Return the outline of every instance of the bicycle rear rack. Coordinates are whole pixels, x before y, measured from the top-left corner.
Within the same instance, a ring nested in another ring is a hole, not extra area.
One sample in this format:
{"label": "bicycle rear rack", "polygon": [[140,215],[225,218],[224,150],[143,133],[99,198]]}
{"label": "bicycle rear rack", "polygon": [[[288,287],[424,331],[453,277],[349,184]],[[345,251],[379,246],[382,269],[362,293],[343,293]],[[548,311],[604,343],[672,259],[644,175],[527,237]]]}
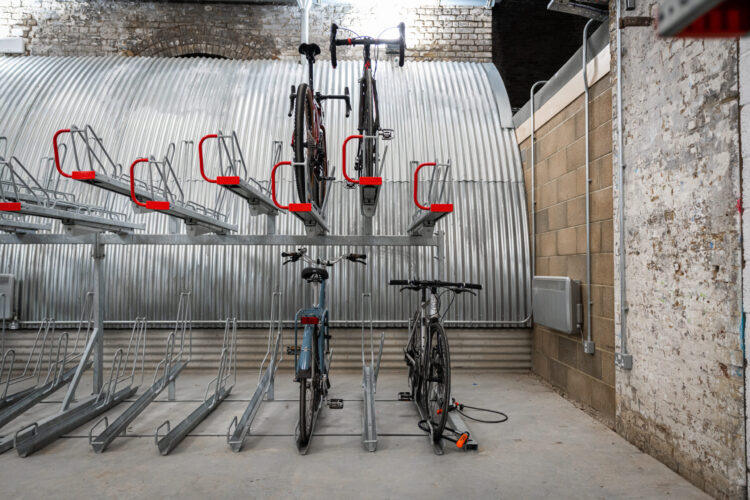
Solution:
{"label": "bicycle rear rack", "polygon": [[[388,150],[388,146],[384,147],[382,159],[380,153],[380,140],[389,140],[392,138],[391,131],[386,134],[381,131],[378,135],[373,136],[355,135],[351,135],[344,140],[342,148],[342,172],[348,187],[360,186],[360,207],[362,215],[370,218],[374,216],[376,211],[382,184],[382,175],[383,167]],[[375,151],[375,167],[374,176],[370,177],[360,177],[356,179],[350,178],[347,172],[346,150],[348,142],[353,139],[359,139],[363,145],[365,141],[374,141]]]}
{"label": "bicycle rear rack", "polygon": [[[58,130],[53,137],[55,167],[62,177],[80,181],[120,195],[130,197],[138,209],[154,210],[184,221],[189,234],[196,235],[210,233],[224,234],[238,230],[236,226],[227,222],[227,216],[221,213],[219,198],[214,209],[189,201],[173,167],[173,162],[176,151],[175,143],[170,143],[162,160],[157,160],[152,156],[148,158],[139,158],[132,163],[128,172],[123,172],[122,166],[114,162],[104,147],[101,139],[88,124],[82,129],[74,127]],[[58,138],[64,134],[70,134],[70,142],[76,169],[67,174],[63,169],[65,156],[61,157],[60,150],[65,144],[58,144]],[[148,181],[137,181],[133,175],[134,167],[141,162],[149,162]],[[189,161],[188,149],[189,141],[181,143],[184,160]]]}
{"label": "bicycle rear rack", "polygon": [[[412,167],[416,166],[414,171],[413,190],[413,200],[417,210],[408,228],[408,234],[412,236],[422,235],[425,231],[433,235],[436,223],[454,210],[453,204],[447,202],[450,198],[451,183],[449,179],[451,164],[449,159],[447,163],[429,162],[417,165],[416,161],[411,161]],[[427,183],[427,205],[423,205],[419,200],[419,171],[426,166],[435,167]]]}
{"label": "bicycle rear rack", "polygon": [[[242,449],[245,440],[250,431],[254,419],[265,397],[269,401],[274,400],[274,381],[276,371],[283,358],[283,352],[280,348],[283,342],[283,332],[282,313],[281,292],[273,292],[271,303],[271,319],[269,327],[267,351],[260,366],[258,383],[255,391],[244,413],[239,420],[236,415],[232,420],[227,431],[227,442],[235,453]],[[263,368],[268,360],[267,368]]]}
{"label": "bicycle rear rack", "polygon": [[[219,185],[246,200],[250,209],[251,215],[268,215],[268,234],[275,234],[275,218],[280,211],[273,202],[268,184],[264,184],[249,176],[246,164],[235,131],[228,135],[220,131],[216,134],[209,134],[201,138],[198,146],[200,171],[201,175],[207,182]],[[208,177],[205,171],[204,153],[203,144],[209,139],[217,139],[218,143],[216,150],[220,175],[213,179]],[[280,160],[282,142],[274,141],[273,146],[274,165]]]}
{"label": "bicycle rear rack", "polygon": [[[217,376],[207,384],[202,404],[195,409],[189,416],[172,429],[168,419],[155,430],[155,443],[162,455],[167,455],[221,403],[230,393],[236,382],[236,340],[237,322],[236,318],[227,318],[225,326],[224,335]],[[160,439],[159,431],[166,426],[167,434]],[[209,399],[209,394],[212,384],[214,388],[213,393]],[[231,385],[227,385],[231,377]]]}
{"label": "bicycle rear rack", "polygon": [[[275,176],[277,168],[283,165],[299,166],[302,165],[307,173],[305,179],[311,179],[307,162],[303,163],[297,163],[289,161],[280,161],[274,164],[271,174],[271,190],[272,200],[276,207],[291,213],[303,222],[307,235],[326,235],[330,230],[327,223],[325,214],[330,194],[331,185],[326,185],[326,195],[320,210],[319,211],[313,203],[290,203],[287,205],[281,205],[278,200],[276,194],[276,180]],[[309,185],[306,183],[306,189],[308,193],[308,199],[311,199]]]}
{"label": "bicycle rear rack", "polygon": [[[89,432],[89,443],[96,453],[100,453],[106,450],[117,437],[125,434],[128,425],[133,422],[164,389],[169,386],[169,399],[174,400],[174,383],[176,379],[188,363],[192,355],[192,322],[191,315],[190,292],[181,292],[175,328],[167,338],[165,355],[156,367],[153,380],[151,386],[110,425],[106,416],[96,422]],[[93,434],[95,430],[103,421],[105,429],[94,438]],[[179,350],[175,356],[174,350],[179,335]],[[157,380],[160,371],[164,374]],[[187,353],[185,352],[187,339]]]}
{"label": "bicycle rear rack", "polygon": [[[380,367],[385,337],[385,332],[381,333],[379,349],[377,357],[377,363],[375,363],[375,356],[373,334],[372,299],[371,293],[362,293],[362,312],[363,314],[361,336],[361,347],[363,378],[362,386],[364,395],[363,400],[363,421],[362,442],[365,449],[371,452],[376,451],[378,438],[377,437],[375,403],[375,397],[378,375]],[[365,330],[366,324],[364,312],[365,306],[365,298],[368,298],[369,309],[370,351],[370,360],[369,364],[366,363],[365,354]]]}
{"label": "bicycle rear rack", "polygon": [[[95,328],[92,332],[62,406],[61,412],[40,422],[36,422],[20,429],[13,435],[0,442],[0,452],[15,447],[19,456],[26,457],[42,449],[59,438],[105,412],[136,393],[138,386],[134,385],[139,356],[141,360],[141,384],[143,380],[143,360],[145,356],[146,326],[146,318],[136,318],[126,352],[121,347],[115,352],[108,382],[104,384],[97,394],[86,398],[76,407],[68,408],[69,397],[75,389],[95,344],[99,341],[102,332]],[[118,390],[118,385],[129,379],[127,387]],[[132,362],[132,368],[130,374],[125,373],[127,368]]]}
{"label": "bicycle rear rack", "polygon": [[[89,292],[85,295],[80,319],[74,343],[69,354],[69,334],[65,332],[59,334],[56,351],[53,343],[49,348],[47,373],[44,381],[40,383],[41,368],[50,331],[54,334],[54,320],[47,320],[40,328],[26,364],[22,373],[13,380],[12,373],[15,357],[15,351],[11,349],[4,354],[0,368],[0,378],[6,364],[6,360],[10,355],[11,359],[8,368],[8,374],[3,389],[3,405],[0,411],[0,427],[6,425],[27,410],[71,381],[75,374],[76,368],[66,369],[66,366],[82,356],[82,352],[78,353],[79,346],[84,347],[90,336],[93,314],[93,293]],[[32,378],[36,375],[37,381],[36,386],[22,390],[10,395],[6,394],[9,386]],[[40,347],[33,371],[30,375],[28,371],[38,343]],[[40,345],[38,340],[44,328],[44,336]],[[54,361],[52,353],[56,353]]]}
{"label": "bicycle rear rack", "polygon": [[[31,216],[60,220],[67,231],[72,234],[96,232],[130,233],[138,229],[145,229],[144,225],[130,222],[126,214],[114,210],[111,203],[107,202],[104,207],[77,202],[73,194],[61,191],[58,186],[51,186],[49,181],[45,188],[14,155],[8,159],[0,156],[0,215]],[[49,226],[15,221],[3,217],[3,221],[0,225],[4,230],[12,230],[13,232],[49,229]]]}

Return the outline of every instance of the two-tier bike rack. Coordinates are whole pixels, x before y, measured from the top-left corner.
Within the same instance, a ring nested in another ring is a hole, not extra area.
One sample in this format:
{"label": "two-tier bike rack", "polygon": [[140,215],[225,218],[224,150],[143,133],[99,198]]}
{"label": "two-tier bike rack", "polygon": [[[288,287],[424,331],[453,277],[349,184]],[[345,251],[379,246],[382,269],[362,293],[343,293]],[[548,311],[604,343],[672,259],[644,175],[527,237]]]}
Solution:
{"label": "two-tier bike rack", "polygon": [[[170,143],[164,156],[158,161],[154,156],[138,158],[134,161],[127,172],[123,172],[121,165],[115,163],[105,149],[102,141],[89,125],[81,129],[74,127],[59,130],[53,135],[54,158],[57,170],[61,176],[89,184],[119,195],[130,197],[135,205],[135,210],[146,211],[154,210],[184,221],[188,234],[198,235],[209,233],[224,234],[237,231],[236,225],[229,223],[220,209],[222,199],[217,197],[216,207],[211,208],[188,200],[184,189],[173,167],[176,150],[175,143]],[[59,153],[63,144],[59,144],[59,137],[65,134],[70,134],[69,143],[75,165],[75,169],[68,173],[63,169],[65,157]],[[140,163],[148,163],[147,181],[135,179],[135,167]],[[182,143],[184,153],[190,153],[189,147],[192,143],[186,141]],[[189,158],[188,154],[183,154],[183,161]]]}
{"label": "two-tier bike rack", "polygon": [[[410,164],[414,167],[413,192],[413,200],[417,209],[408,228],[409,235],[421,235],[425,233],[430,234],[434,233],[436,223],[454,210],[453,204],[448,202],[451,198],[451,182],[450,178],[451,164],[449,159],[446,163],[440,163],[436,161],[418,164],[415,160]],[[426,182],[427,190],[427,204],[422,204],[419,195],[419,172],[425,167],[433,167],[432,173]]]}
{"label": "two-tier bike rack", "polygon": [[[287,211],[299,219],[304,225],[306,234],[311,235],[327,235],[330,231],[326,215],[328,202],[330,198],[332,183],[327,181],[325,196],[322,206],[318,208],[315,203],[297,203],[291,202],[287,205],[282,205],[278,200],[276,193],[276,172],[279,167],[287,165],[294,167],[301,166],[306,170],[305,179],[311,179],[311,173],[309,167],[309,163],[307,160],[303,163],[299,163],[288,161],[279,161],[274,164],[271,173],[271,194],[274,205],[281,210]],[[312,199],[310,191],[310,185],[306,181],[305,188],[307,193],[308,199]]]}
{"label": "two-tier bike rack", "polygon": [[[370,292],[362,293],[362,307],[361,350],[363,377],[362,385],[363,389],[363,421],[362,442],[365,449],[371,452],[376,451],[378,438],[377,434],[375,404],[375,396],[385,337],[385,332],[381,333],[379,348],[376,362],[374,344],[372,308],[372,297]],[[366,363],[365,349],[366,341],[365,332],[367,322],[369,325],[370,361]],[[369,322],[365,318],[365,304],[366,300],[369,306]]]}
{"label": "two-tier bike rack", "polygon": [[[178,311],[174,329],[167,338],[165,355],[156,366],[151,386],[115,420],[110,424],[106,416],[95,423],[89,431],[89,443],[97,454],[105,451],[114,440],[125,433],[129,424],[133,422],[164,389],[169,387],[169,399],[174,401],[175,393],[175,381],[192,357],[192,333],[191,292],[180,292]],[[105,429],[94,438],[94,432],[103,421]],[[175,345],[179,345],[179,351],[175,353]]]}

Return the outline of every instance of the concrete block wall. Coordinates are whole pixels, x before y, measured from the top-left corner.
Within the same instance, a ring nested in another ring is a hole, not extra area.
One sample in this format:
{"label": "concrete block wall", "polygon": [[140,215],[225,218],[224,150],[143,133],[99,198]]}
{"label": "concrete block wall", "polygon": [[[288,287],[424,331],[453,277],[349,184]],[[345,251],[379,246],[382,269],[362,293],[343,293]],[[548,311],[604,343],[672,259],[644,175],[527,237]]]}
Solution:
{"label": "concrete block wall", "polygon": [[[746,486],[743,355],[741,343],[742,271],[740,216],[737,209],[741,175],[737,40],[658,39],[653,27],[630,27],[623,29],[623,100],[625,181],[624,192],[627,328],[627,347],[633,358],[633,370],[616,369],[616,431],[716,498],[745,498]],[[641,0],[625,16],[656,16],[657,0]],[[616,327],[619,334],[619,241],[615,236],[615,297]],[[615,11],[610,16],[612,61],[615,65]],[[616,90],[611,103],[616,117]],[[615,234],[620,230],[615,212]],[[619,194],[615,187],[614,212]]]}
{"label": "concrete block wall", "polygon": [[[300,15],[296,5],[236,4],[216,2],[192,3],[120,0],[5,0],[0,3],[0,37],[15,36],[24,38],[27,55],[73,55],[80,56],[122,54],[126,55],[171,56],[200,53],[239,59],[298,58]],[[408,57],[418,60],[454,60],[492,62],[492,10],[488,8],[466,7],[423,7],[403,6],[393,10],[378,8],[375,2],[350,5],[313,5],[310,14],[310,40],[320,45],[326,58],[331,21],[375,37],[385,28],[403,21],[407,24]],[[361,58],[361,49],[342,51],[341,58]]]}
{"label": "concrete block wall", "polygon": [[[611,91],[609,78],[605,77],[590,88],[590,206],[591,214],[592,334],[596,347],[594,355],[584,354],[581,336],[564,334],[539,325],[533,327],[533,371],[564,391],[573,399],[596,410],[613,422],[615,417],[613,247],[612,194]],[[535,138],[536,186],[536,275],[567,276],[582,282],[585,319],[589,293],[586,286],[585,163],[585,131],[584,98],[583,94],[563,109],[552,119],[537,129]],[[531,191],[530,138],[520,145],[524,162],[525,182],[530,213]]]}

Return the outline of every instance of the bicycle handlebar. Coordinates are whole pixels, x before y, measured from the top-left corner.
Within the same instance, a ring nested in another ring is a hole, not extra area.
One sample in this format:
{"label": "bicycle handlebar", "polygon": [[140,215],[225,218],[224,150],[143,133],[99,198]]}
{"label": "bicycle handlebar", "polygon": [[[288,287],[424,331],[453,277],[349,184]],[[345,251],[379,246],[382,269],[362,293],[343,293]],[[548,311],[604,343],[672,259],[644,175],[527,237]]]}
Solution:
{"label": "bicycle handlebar", "polygon": [[402,22],[398,24],[399,35],[399,39],[384,39],[374,38],[366,36],[355,38],[338,39],[336,38],[339,27],[334,23],[331,25],[330,40],[329,46],[331,55],[331,63],[333,68],[337,67],[336,46],[377,45],[399,44],[399,66],[404,66],[405,50],[406,46],[405,41],[405,24]]}
{"label": "bicycle handlebar", "polygon": [[287,252],[283,251],[281,254],[282,257],[288,259],[283,264],[299,261],[301,259],[313,265],[320,265],[328,267],[331,267],[337,263],[345,259],[355,263],[366,265],[367,254],[358,254],[352,253],[348,254],[344,254],[332,260],[328,260],[314,259],[306,255],[308,249],[304,248],[300,248],[297,252]]}
{"label": "bicycle handlebar", "polygon": [[393,279],[389,281],[389,285],[408,286],[419,288],[435,288],[439,287],[465,289],[482,290],[483,288],[482,284],[468,283],[450,282],[438,280],[397,280]]}

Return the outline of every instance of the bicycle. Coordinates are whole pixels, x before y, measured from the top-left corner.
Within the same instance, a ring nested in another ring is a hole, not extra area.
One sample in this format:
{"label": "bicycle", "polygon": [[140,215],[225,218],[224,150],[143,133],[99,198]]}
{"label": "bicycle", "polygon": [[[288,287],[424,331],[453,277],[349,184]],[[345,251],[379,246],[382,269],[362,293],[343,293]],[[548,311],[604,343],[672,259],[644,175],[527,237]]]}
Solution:
{"label": "bicycle", "polygon": [[[377,90],[374,75],[377,68],[373,69],[370,54],[372,46],[385,45],[391,47],[398,45],[399,65],[403,67],[406,47],[405,40],[405,26],[403,22],[398,25],[399,39],[385,39],[360,36],[346,28],[339,28],[335,23],[331,25],[330,42],[331,63],[333,68],[337,67],[336,46],[353,46],[362,45],[364,61],[362,75],[359,81],[360,90],[358,126],[359,135],[358,140],[358,147],[355,165],[355,169],[362,178],[373,178],[378,162],[378,154],[375,141],[378,134],[387,140],[392,138],[392,130],[388,129],[381,130]],[[352,32],[355,38],[337,39],[337,31],[340,29]],[[349,178],[346,174],[345,155],[343,170],[349,186],[353,186],[357,181]],[[364,189],[362,193],[364,204],[367,194]]]}
{"label": "bicycle", "polygon": [[[442,295],[449,292],[453,293],[453,298],[446,309],[446,313],[456,296],[462,293],[468,293],[477,296],[472,290],[482,290],[481,284],[451,282],[435,280],[390,280],[388,284],[402,286],[402,290],[421,291],[420,304],[410,321],[409,328],[409,337],[403,354],[409,370],[408,379],[411,391],[410,397],[415,401],[419,410],[424,423],[430,426],[426,429],[431,435],[434,443],[438,443],[443,436],[451,404],[450,369],[450,357],[448,341],[443,325],[440,300]],[[438,294],[440,288],[445,289]]]}
{"label": "bicycle", "polygon": [[350,116],[351,108],[348,86],[343,95],[323,95],[319,92],[314,91],[313,76],[314,58],[322,52],[317,44],[302,43],[299,47],[299,53],[306,57],[308,64],[308,82],[291,87],[289,117],[294,113],[294,127],[291,145],[293,150],[295,177],[298,196],[301,203],[313,203],[319,210],[323,208],[327,187],[326,183],[336,179],[328,175],[328,163],[325,132],[323,121],[322,101],[330,99],[344,100],[346,105],[346,118]]}
{"label": "bicycle", "polygon": [[[295,342],[294,347],[286,349],[288,354],[294,354],[295,372],[295,379],[300,385],[299,421],[295,432],[297,447],[301,450],[305,450],[311,438],[316,416],[323,400],[327,399],[327,395],[330,384],[328,373],[331,358],[329,326],[329,314],[326,303],[326,285],[329,275],[325,267],[332,267],[340,261],[345,260],[366,265],[366,254],[344,254],[333,260],[312,259],[308,256],[306,248],[301,248],[294,252],[282,252],[282,257],[286,259],[283,265],[301,260],[316,267],[305,267],[301,274],[302,279],[319,287],[318,302],[311,307],[301,309],[296,313],[294,333]],[[301,347],[298,342],[298,326],[303,324],[304,330]],[[331,407],[341,408],[343,403],[337,400]]]}

